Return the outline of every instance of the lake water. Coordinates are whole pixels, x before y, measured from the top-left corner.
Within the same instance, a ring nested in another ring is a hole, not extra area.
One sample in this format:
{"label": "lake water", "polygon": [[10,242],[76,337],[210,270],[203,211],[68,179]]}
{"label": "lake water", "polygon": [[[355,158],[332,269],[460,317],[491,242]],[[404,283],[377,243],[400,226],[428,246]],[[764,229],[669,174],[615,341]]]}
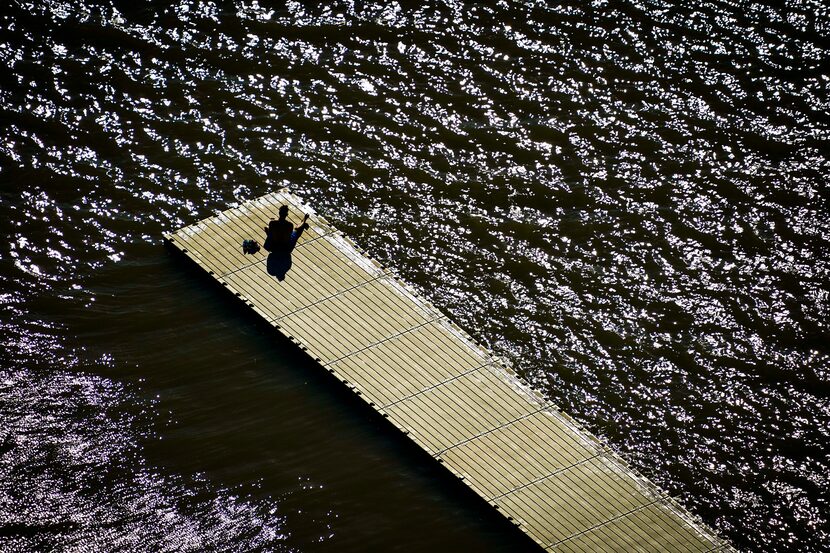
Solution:
{"label": "lake water", "polygon": [[161,234],[286,185],[415,287],[482,343],[510,359],[521,374],[732,543],[745,551],[830,551],[830,186],[830,9],[819,1],[670,3],[666,2],[337,2],[324,9],[298,3],[181,1],[177,3],[12,0],[0,8],[0,476],[0,550],[11,551],[520,551],[529,543],[401,437],[162,244]]}

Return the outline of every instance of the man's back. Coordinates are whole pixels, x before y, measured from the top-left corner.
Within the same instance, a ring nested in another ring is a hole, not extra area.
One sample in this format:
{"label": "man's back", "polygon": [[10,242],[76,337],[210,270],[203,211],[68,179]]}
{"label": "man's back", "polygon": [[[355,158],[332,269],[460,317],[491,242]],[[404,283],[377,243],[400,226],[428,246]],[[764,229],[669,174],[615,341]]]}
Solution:
{"label": "man's back", "polygon": [[267,237],[266,242],[263,247],[268,251],[272,251],[288,247],[294,227],[288,220],[284,219],[270,221],[267,231]]}

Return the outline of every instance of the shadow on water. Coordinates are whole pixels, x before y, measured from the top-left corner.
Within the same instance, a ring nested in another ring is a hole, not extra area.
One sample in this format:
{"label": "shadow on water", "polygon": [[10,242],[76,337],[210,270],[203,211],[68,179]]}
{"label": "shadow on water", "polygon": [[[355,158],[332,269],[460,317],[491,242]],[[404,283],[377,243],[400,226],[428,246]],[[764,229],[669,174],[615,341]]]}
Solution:
{"label": "shadow on water", "polygon": [[[268,378],[270,384],[279,387],[288,386],[299,405],[273,404],[266,415],[274,418],[264,423],[279,428],[270,447],[276,444],[286,458],[304,461],[297,467],[303,472],[320,471],[320,479],[330,479],[330,487],[338,489],[328,498],[334,501],[330,508],[339,510],[338,518],[349,520],[350,531],[362,527],[373,535],[339,536],[337,549],[344,551],[376,546],[395,551],[454,551],[464,547],[479,551],[539,551],[535,543],[381,415],[343,385],[335,376],[324,370],[315,360],[280,333],[179,251],[168,244],[175,270],[184,273],[188,281],[199,283],[200,293],[209,294],[222,317],[256,331],[257,339],[250,342],[246,355],[262,355],[266,362],[263,368],[270,373],[272,366],[279,374]],[[290,251],[269,254],[267,272],[282,280],[292,264]],[[378,508],[383,518],[392,517],[395,521],[384,520],[381,528],[370,522]],[[442,511],[440,528],[436,525],[435,516]],[[290,446],[295,441],[296,451],[282,451]],[[252,455],[274,455],[270,450]],[[229,293],[215,294],[219,288]],[[301,382],[303,391],[296,396]]]}
{"label": "shadow on water", "polygon": [[386,551],[537,551],[539,547],[374,410],[231,293],[216,293],[224,287],[171,246],[168,255],[148,252],[136,266],[123,263],[101,272],[92,284],[97,303],[94,316],[85,309],[65,314],[73,331],[98,350],[116,352],[117,357],[131,361],[100,369],[106,378],[135,384],[144,396],[154,399],[153,431],[140,440],[140,450],[150,467],[193,483],[194,497],[172,501],[213,502],[212,494],[231,494],[258,505],[271,505],[276,524],[291,531],[277,542],[291,550]]}

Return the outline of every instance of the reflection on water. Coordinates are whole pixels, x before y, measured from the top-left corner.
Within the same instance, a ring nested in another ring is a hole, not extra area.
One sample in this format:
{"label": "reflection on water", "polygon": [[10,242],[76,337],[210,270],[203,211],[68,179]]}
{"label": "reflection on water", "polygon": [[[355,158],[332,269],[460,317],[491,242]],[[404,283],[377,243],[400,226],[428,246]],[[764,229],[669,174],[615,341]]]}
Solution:
{"label": "reflection on water", "polygon": [[[518,547],[452,491],[439,489],[417,461],[341,397],[309,384],[300,358],[285,361],[271,339],[160,248],[160,234],[287,184],[486,344],[511,359],[523,375],[739,547],[749,550],[821,551],[830,540],[826,510],[829,442],[827,198],[830,79],[826,65],[830,11],[819,2],[793,1],[782,4],[551,3],[501,4],[340,2],[324,7],[182,0],[171,7],[41,0],[10,4],[0,15],[0,231],[0,307],[3,345],[0,364],[0,544],[11,549],[105,548],[112,543],[126,550],[389,549],[514,550]],[[321,455],[318,443],[337,443],[339,456]]]}

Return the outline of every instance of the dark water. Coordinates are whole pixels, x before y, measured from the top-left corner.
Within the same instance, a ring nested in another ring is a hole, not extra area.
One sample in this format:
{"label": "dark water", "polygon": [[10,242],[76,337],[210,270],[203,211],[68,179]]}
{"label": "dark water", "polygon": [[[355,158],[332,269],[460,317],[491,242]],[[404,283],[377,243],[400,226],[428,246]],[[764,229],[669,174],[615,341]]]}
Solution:
{"label": "dark water", "polygon": [[408,280],[481,341],[512,360],[521,373],[736,546],[753,551],[830,551],[830,291],[830,191],[830,9],[820,2],[671,4],[663,2],[340,3],[324,9],[289,3],[181,1],[170,9],[139,2],[9,1],[0,10],[0,284],[0,551],[516,551],[528,545],[400,438],[160,244],[160,234],[286,184]]}

